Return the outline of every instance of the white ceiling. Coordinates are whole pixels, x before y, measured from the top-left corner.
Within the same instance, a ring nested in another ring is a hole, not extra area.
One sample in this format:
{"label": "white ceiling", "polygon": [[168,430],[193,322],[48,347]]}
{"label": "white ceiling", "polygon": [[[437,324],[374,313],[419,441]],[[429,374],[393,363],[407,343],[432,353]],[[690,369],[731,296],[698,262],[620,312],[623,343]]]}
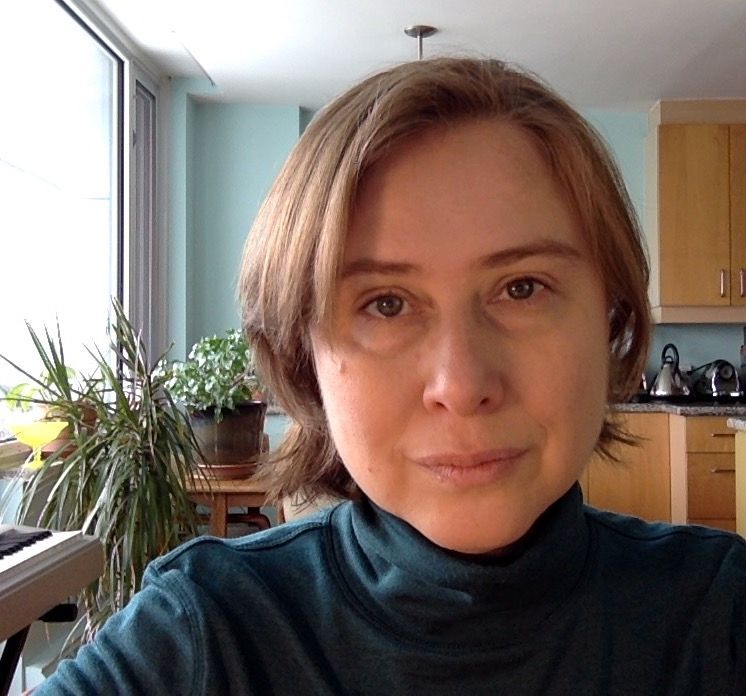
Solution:
{"label": "white ceiling", "polygon": [[196,59],[217,85],[216,98],[222,100],[299,105],[315,109],[367,74],[396,63],[417,58],[417,41],[404,35],[404,26],[419,23],[436,25],[440,32],[424,42],[424,57],[457,53],[489,55],[512,61],[538,73],[579,107],[644,109],[660,98],[746,97],[746,0],[89,0],[102,6],[150,57],[173,76],[203,76]]}

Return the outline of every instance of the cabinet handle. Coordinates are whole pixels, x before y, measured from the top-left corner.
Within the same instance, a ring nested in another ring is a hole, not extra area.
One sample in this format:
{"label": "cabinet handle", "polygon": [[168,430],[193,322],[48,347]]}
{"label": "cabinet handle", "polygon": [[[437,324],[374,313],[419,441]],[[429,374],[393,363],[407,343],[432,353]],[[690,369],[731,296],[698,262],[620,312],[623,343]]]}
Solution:
{"label": "cabinet handle", "polygon": [[720,273],[720,297],[726,297],[726,270],[721,268]]}
{"label": "cabinet handle", "polygon": [[739,268],[739,280],[740,298],[746,296],[746,270],[743,268]]}
{"label": "cabinet handle", "polygon": [[733,473],[736,471],[735,467],[730,468],[728,467],[715,467],[710,469],[710,473],[714,474],[729,473]]}
{"label": "cabinet handle", "polygon": [[710,433],[710,436],[714,438],[728,438],[735,437],[736,432],[712,432],[714,433]]}

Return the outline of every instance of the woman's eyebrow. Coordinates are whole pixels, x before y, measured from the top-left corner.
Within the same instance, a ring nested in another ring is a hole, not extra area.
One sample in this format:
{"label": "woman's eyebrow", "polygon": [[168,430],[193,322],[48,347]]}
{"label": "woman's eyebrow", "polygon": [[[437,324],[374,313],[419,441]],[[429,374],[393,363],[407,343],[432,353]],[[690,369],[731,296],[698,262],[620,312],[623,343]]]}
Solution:
{"label": "woman's eyebrow", "polygon": [[530,257],[543,256],[555,257],[572,261],[582,260],[583,255],[579,249],[570,244],[556,240],[546,239],[502,250],[485,256],[479,259],[475,265],[482,268],[492,268],[523,260]]}
{"label": "woman's eyebrow", "polygon": [[342,270],[341,278],[345,279],[355,275],[372,274],[395,275],[399,275],[411,273],[418,271],[420,267],[414,264],[403,262],[397,262],[378,260],[370,258],[361,258],[346,264]]}
{"label": "woman's eyebrow", "polygon": [[[480,258],[475,262],[475,266],[481,268],[492,268],[516,262],[527,258],[539,256],[547,256],[563,258],[571,261],[582,259],[582,253],[575,247],[569,244],[554,240],[539,240],[532,243],[513,247],[490,254]],[[380,260],[369,258],[359,258],[345,265],[342,271],[341,278],[346,279],[352,276],[368,274],[393,275],[403,275],[417,272],[422,270],[420,266],[411,263]]]}

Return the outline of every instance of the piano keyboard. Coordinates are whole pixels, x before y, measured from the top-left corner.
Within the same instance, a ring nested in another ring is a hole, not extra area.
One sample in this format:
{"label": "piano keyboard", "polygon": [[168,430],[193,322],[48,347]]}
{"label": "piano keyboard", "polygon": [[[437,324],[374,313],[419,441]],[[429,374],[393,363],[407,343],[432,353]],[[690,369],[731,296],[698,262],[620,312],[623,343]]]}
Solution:
{"label": "piano keyboard", "polygon": [[27,546],[52,534],[51,530],[41,530],[25,531],[12,527],[0,528],[0,559],[6,556],[16,552]]}
{"label": "piano keyboard", "polygon": [[[36,620],[48,610],[77,593],[101,574],[103,565],[103,555],[100,541],[79,531],[54,532],[0,559],[0,641]],[[29,527],[0,525],[0,535],[9,528],[26,532],[41,531]]]}
{"label": "piano keyboard", "polygon": [[80,531],[62,532],[52,532],[48,530],[43,530],[7,525],[0,525],[0,540],[2,540],[4,533],[10,531],[19,531],[27,533],[47,531],[47,536],[36,540],[20,549],[6,554],[0,551],[0,575],[4,572],[30,562],[38,563],[44,558],[58,550],[61,545],[76,535],[80,535]]}

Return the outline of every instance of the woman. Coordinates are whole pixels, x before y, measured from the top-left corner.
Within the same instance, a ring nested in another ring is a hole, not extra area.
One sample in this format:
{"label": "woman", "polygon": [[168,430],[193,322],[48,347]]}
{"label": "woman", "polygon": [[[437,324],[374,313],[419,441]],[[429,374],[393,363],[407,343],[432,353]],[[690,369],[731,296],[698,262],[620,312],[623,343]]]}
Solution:
{"label": "woman", "polygon": [[593,131],[570,107],[534,78],[490,60],[439,59],[400,66],[362,82],[318,114],[289,158],[248,236],[241,281],[244,326],[270,387],[294,422],[270,475],[276,494],[330,494],[352,499],[311,518],[238,540],[198,539],[150,565],[147,586],[73,663],[64,663],[41,693],[338,694],[737,694],[746,685],[746,550],[740,537],[714,530],[653,524],[584,507],[577,479],[594,449],[604,452],[615,439],[624,439],[606,407],[635,390],[648,346],[647,268],[633,214],[618,173]]}

